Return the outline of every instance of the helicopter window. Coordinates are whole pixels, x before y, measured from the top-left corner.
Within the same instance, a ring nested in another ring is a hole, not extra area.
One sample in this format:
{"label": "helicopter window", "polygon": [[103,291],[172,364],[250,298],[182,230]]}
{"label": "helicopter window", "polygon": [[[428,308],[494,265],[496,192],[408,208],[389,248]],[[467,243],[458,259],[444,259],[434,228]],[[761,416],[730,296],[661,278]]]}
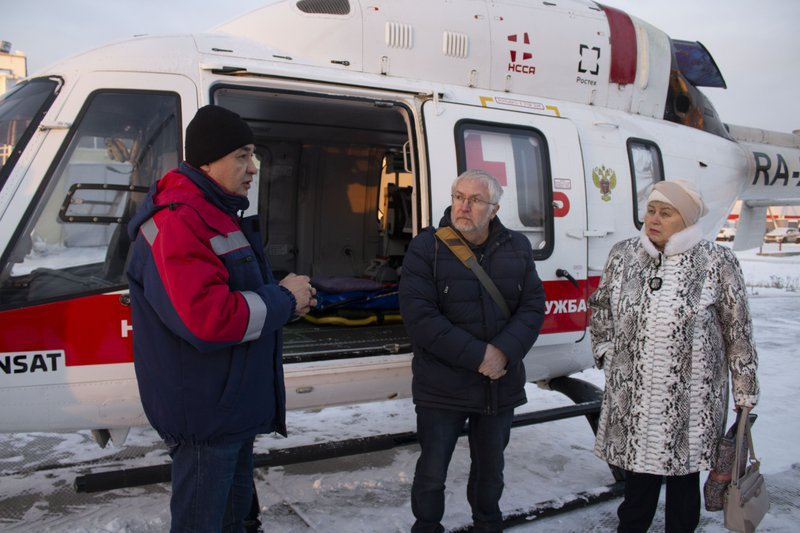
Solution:
{"label": "helicopter window", "polygon": [[91,95],[71,131],[51,174],[33,210],[26,215],[24,225],[17,233],[16,244],[6,260],[1,276],[0,305],[30,303],[81,293],[94,292],[125,286],[124,269],[130,242],[127,236],[126,224],[152,183],[177,164],[180,150],[179,96],[170,93],[99,91]]}
{"label": "helicopter window", "polygon": [[677,40],[673,39],[672,42],[674,53],[679,67],[684,76],[693,86],[700,87],[727,88],[726,83],[720,71],[713,58],[706,48],[700,42],[696,42]]}
{"label": "helicopter window", "polygon": [[20,84],[0,98],[0,189],[4,185],[16,159],[48,110],[60,87],[60,80],[53,78],[38,78]]}
{"label": "helicopter window", "polygon": [[296,5],[299,10],[305,13],[314,14],[337,15],[348,15],[350,12],[349,0],[299,0]]}
{"label": "helicopter window", "polygon": [[629,139],[627,143],[633,189],[636,193],[633,197],[633,217],[637,228],[642,228],[646,206],[646,199],[654,183],[664,180],[662,160],[660,151],[657,145],[653,142],[641,139]]}
{"label": "helicopter window", "polygon": [[552,202],[548,200],[552,196],[547,155],[547,146],[542,133],[532,129],[471,123],[462,123],[459,127],[459,172],[469,169],[481,169],[491,173],[497,177],[504,189],[500,218],[507,227],[526,233],[531,240],[535,257],[541,259],[548,257],[552,248]]}

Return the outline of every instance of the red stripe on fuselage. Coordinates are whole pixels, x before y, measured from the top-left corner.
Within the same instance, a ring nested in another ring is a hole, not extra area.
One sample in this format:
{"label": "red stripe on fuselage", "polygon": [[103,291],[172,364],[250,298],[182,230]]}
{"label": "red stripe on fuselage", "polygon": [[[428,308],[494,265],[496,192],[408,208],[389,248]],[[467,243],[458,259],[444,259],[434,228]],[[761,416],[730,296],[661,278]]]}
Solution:
{"label": "red stripe on fuselage", "polygon": [[65,366],[74,366],[100,364],[131,363],[133,359],[131,330],[125,327],[131,324],[130,308],[121,302],[121,294],[82,297],[9,311],[0,312],[0,352],[5,354],[17,352],[28,352],[42,350],[63,350],[65,354]]}
{"label": "red stripe on fuselage", "polygon": [[631,84],[635,81],[637,62],[637,45],[635,28],[629,16],[624,12],[608,6],[600,5],[606,14],[610,28],[611,62],[609,77],[610,82],[622,85]]}
{"label": "red stripe on fuselage", "polygon": [[545,281],[544,285],[546,297],[546,316],[540,334],[564,333],[582,331],[588,327],[588,306],[586,300],[588,296],[587,289],[594,290],[599,282],[599,278],[591,278],[587,280],[580,280],[577,288],[572,282],[565,280]]}
{"label": "red stripe on fuselage", "polygon": [[[133,357],[130,308],[124,302],[128,295],[106,294],[72,299],[14,310],[0,312],[0,353],[9,354],[50,350],[64,350],[66,367],[101,364],[132,363]],[[544,285],[548,308],[541,334],[563,333],[581,331],[588,326],[587,296],[596,289],[600,277],[595,276],[579,282],[579,288],[565,280],[545,281]]]}

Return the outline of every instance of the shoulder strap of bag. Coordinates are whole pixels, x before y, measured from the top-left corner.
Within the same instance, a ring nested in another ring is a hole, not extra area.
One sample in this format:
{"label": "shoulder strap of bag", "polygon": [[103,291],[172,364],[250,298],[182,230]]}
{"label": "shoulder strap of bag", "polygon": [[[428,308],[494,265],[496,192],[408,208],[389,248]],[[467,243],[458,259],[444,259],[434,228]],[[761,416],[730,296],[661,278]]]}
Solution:
{"label": "shoulder strap of bag", "polygon": [[737,428],[736,451],[731,483],[738,486],[740,468],[741,468],[740,462],[745,432],[747,433],[748,447],[748,463],[751,459],[757,462],[754,447],[751,431],[750,416],[751,407],[742,407]]}
{"label": "shoulder strap of bag", "polygon": [[502,296],[498,288],[478,262],[472,251],[453,228],[448,226],[443,226],[437,230],[435,234],[454,254],[464,265],[472,271],[487,290],[495,302],[500,308],[507,319],[511,316],[510,311],[506,302]]}

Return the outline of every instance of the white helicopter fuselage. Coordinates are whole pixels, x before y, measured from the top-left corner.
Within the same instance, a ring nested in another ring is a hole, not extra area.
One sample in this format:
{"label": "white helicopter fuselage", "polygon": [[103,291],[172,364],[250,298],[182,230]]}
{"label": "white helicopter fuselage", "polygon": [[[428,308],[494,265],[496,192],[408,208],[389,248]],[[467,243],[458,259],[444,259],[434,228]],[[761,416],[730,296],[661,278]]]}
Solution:
{"label": "white helicopter fuselage", "polygon": [[[498,216],[506,226],[529,236],[547,295],[547,317],[539,339],[525,361],[529,380],[541,382],[592,367],[587,298],[597,283],[612,244],[639,233],[647,187],[664,178],[695,181],[711,212],[700,221],[705,235],[712,240],[738,199],[745,200],[736,246],[747,246],[742,225],[756,236],[765,206],[800,202],[800,136],[724,125],[676,64],[672,41],[661,31],[624,13],[586,1],[572,0],[529,6],[510,1],[327,2],[330,10],[315,11],[302,2],[276,2],[205,34],[138,38],[87,52],[31,78],[0,104],[0,127],[11,122],[12,97],[23,108],[0,172],[0,430],[4,432],[106,429],[114,433],[147,423],[139,399],[130,338],[138,332],[131,322],[124,269],[127,246],[120,234],[146,188],[182,159],[182,133],[198,107],[212,102],[233,109],[249,122],[256,136],[259,174],[250,192],[251,212],[261,215],[272,269],[323,278],[350,277],[395,282],[407,242],[423,227],[435,225],[450,202],[450,182],[465,168],[483,168],[497,175],[505,189]],[[359,308],[356,314],[319,315],[316,322],[286,326],[285,373],[288,408],[308,408],[410,396],[412,353],[394,309]]]}

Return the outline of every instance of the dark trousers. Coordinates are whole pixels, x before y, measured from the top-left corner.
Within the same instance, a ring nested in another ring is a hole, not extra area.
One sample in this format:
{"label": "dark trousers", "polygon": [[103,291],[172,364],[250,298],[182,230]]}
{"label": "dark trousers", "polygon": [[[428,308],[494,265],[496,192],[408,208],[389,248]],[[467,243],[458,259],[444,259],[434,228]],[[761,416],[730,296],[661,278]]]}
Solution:
{"label": "dark trousers", "polygon": [[172,462],[172,492],[170,504],[171,516],[171,533],[199,533],[239,532],[244,531],[244,519],[248,516],[253,500],[253,438],[247,440],[223,444],[207,445],[167,442]]}
{"label": "dark trousers", "polygon": [[494,415],[486,415],[416,406],[417,430],[421,451],[416,467],[411,496],[412,511],[416,519],[411,532],[444,532],[441,522],[445,507],[445,483],[449,464],[457,441],[467,421],[471,463],[467,489],[467,498],[471,507],[474,526],[473,531],[479,532],[502,531],[502,514],[499,507],[499,501],[503,491],[504,451],[509,441],[513,409],[504,410]]}
{"label": "dark trousers", "polygon": [[626,471],[624,499],[617,512],[619,519],[618,533],[645,533],[650,526],[657,508],[662,482],[666,478],[665,525],[665,533],[689,533],[694,532],[699,523],[701,499],[700,495],[699,472],[681,476],[665,476],[630,472]]}

